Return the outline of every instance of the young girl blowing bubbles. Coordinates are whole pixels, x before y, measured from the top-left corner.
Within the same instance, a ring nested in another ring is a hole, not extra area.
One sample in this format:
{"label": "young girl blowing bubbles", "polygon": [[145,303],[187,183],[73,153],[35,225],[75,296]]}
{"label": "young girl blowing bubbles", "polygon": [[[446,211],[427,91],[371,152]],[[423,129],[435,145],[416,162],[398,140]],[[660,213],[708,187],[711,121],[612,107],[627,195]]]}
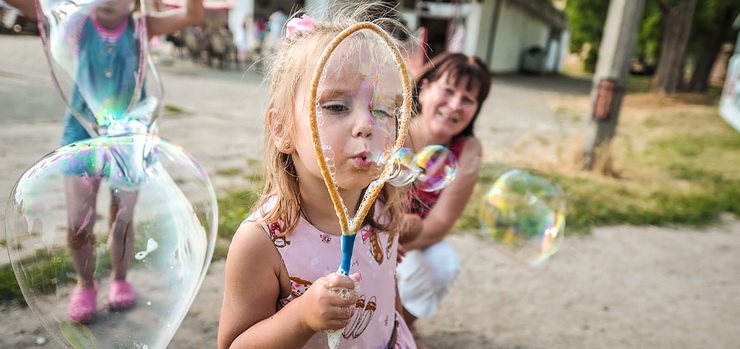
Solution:
{"label": "young girl blowing bubbles", "polygon": [[[328,348],[326,331],[342,330],[341,348],[415,348],[411,334],[396,309],[395,270],[398,251],[398,231],[403,215],[404,193],[388,185],[383,188],[374,207],[367,216],[355,242],[350,277],[334,273],[341,260],[341,227],[318,165],[311,136],[307,105],[312,75],[324,48],[343,30],[361,21],[370,7],[365,7],[348,16],[345,11],[326,11],[336,18],[355,18],[315,22],[307,16],[293,19],[287,23],[288,33],[272,65],[269,77],[272,82],[266,124],[266,182],[264,192],[251,216],[242,223],[232,241],[226,263],[225,290],[218,335],[218,348]],[[327,76],[316,93],[321,116],[321,141],[332,148],[334,173],[339,192],[350,216],[354,216],[368,186],[377,176],[370,163],[368,151],[373,145],[393,143],[396,132],[379,132],[377,124],[389,122],[397,126],[393,109],[401,105],[379,106],[377,95],[362,80],[356,69],[340,67],[335,75]],[[388,50],[383,46],[352,36],[347,49],[334,51],[349,62],[357,62],[367,50]],[[382,100],[398,102],[398,96],[383,96]],[[337,289],[355,289],[359,292],[339,293]]]}

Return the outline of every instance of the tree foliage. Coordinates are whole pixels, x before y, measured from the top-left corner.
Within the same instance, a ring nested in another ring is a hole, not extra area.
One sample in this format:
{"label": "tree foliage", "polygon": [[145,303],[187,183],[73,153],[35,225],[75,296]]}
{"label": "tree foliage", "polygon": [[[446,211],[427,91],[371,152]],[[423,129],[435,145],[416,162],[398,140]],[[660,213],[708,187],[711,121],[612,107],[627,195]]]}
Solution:
{"label": "tree foliage", "polygon": [[711,70],[720,53],[723,44],[734,40],[737,35],[737,30],[732,28],[733,21],[740,13],[740,1],[734,0],[705,0],[699,2],[694,20],[694,29],[689,46],[689,61],[691,65],[692,76],[686,89],[690,91],[703,92],[708,90]]}
{"label": "tree foliage", "polygon": [[[570,41],[570,52],[582,55],[584,62],[584,70],[594,72],[603,31],[607,16],[609,4],[609,0],[566,0],[565,11],[568,17],[568,25],[571,32]],[[643,19],[636,43],[635,55],[642,64],[654,66],[657,59],[661,33],[660,28],[662,16],[655,3],[651,0],[647,0],[645,7]]]}
{"label": "tree foliage", "polygon": [[[697,2],[693,0],[647,0],[641,25],[637,38],[634,59],[642,68],[643,73],[652,74],[657,68],[655,91],[670,93],[683,88],[699,92],[706,91],[710,72],[723,43],[734,41],[738,30],[732,30],[731,25],[740,12],[740,0],[702,0]],[[566,0],[565,11],[568,16],[568,25],[571,32],[570,41],[570,52],[581,55],[584,61],[584,69],[591,72],[595,70],[601,40],[609,6],[609,0]],[[684,74],[687,70],[693,72],[690,83],[686,84]],[[687,41],[685,30],[691,28]]]}
{"label": "tree foliage", "polygon": [[568,26],[571,33],[570,38],[570,52],[583,55],[585,69],[592,73],[595,69],[599,47],[603,32],[604,24],[606,20],[609,4],[609,0],[568,0],[564,8],[568,18]]}

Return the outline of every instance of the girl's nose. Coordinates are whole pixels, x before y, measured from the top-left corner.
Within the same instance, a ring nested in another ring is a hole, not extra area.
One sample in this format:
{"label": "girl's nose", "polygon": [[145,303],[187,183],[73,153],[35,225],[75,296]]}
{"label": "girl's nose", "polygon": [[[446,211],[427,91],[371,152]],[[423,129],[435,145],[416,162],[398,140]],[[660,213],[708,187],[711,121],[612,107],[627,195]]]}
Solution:
{"label": "girl's nose", "polygon": [[374,122],[372,113],[368,112],[361,112],[356,116],[354,125],[352,133],[353,137],[364,137],[368,138],[372,135],[375,123]]}

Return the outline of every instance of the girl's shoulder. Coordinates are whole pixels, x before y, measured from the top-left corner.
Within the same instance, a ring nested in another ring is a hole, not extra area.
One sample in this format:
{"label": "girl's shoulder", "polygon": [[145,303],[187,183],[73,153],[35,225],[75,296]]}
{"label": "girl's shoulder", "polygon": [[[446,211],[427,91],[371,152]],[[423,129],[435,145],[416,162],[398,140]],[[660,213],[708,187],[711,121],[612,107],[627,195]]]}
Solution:
{"label": "girl's shoulder", "polygon": [[263,262],[269,260],[274,250],[271,239],[265,234],[263,229],[258,223],[245,221],[238,228],[233,237],[228,251],[227,264],[246,265],[258,264]]}

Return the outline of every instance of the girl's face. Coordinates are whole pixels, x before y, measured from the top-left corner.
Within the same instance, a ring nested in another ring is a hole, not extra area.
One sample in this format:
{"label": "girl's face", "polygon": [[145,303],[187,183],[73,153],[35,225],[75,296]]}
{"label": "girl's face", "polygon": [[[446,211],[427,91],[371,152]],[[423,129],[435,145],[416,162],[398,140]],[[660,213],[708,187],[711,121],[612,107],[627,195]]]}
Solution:
{"label": "girl's face", "polygon": [[131,14],[135,6],[135,0],[99,0],[94,3],[94,11],[96,19],[102,23],[120,23]]}
{"label": "girl's face", "polygon": [[[394,64],[390,66],[380,63],[374,59],[364,57],[359,53],[349,53],[339,47],[327,64],[326,75],[317,87],[317,117],[318,129],[328,166],[333,170],[338,188],[348,190],[362,190],[381,173],[377,159],[383,151],[391,149],[396,140],[397,113],[402,103],[402,96],[400,92],[400,80],[394,79],[390,72],[397,71]],[[298,92],[294,107],[295,141],[297,155],[293,159],[303,164],[297,166],[299,178],[303,175],[299,168],[303,166],[308,174],[321,178],[310,133],[310,126],[307,109],[308,87],[311,75],[309,72],[304,79],[303,86]],[[343,64],[332,64],[332,62],[343,62]]]}
{"label": "girl's face", "polygon": [[419,102],[421,106],[420,120],[424,131],[431,140],[439,144],[446,144],[456,135],[466,128],[472,120],[479,107],[477,100],[478,91],[479,87],[474,84],[471,89],[467,89],[469,78],[465,77],[462,78],[454,85],[446,72],[438,79],[432,82],[426,80],[422,82],[419,94]]}

